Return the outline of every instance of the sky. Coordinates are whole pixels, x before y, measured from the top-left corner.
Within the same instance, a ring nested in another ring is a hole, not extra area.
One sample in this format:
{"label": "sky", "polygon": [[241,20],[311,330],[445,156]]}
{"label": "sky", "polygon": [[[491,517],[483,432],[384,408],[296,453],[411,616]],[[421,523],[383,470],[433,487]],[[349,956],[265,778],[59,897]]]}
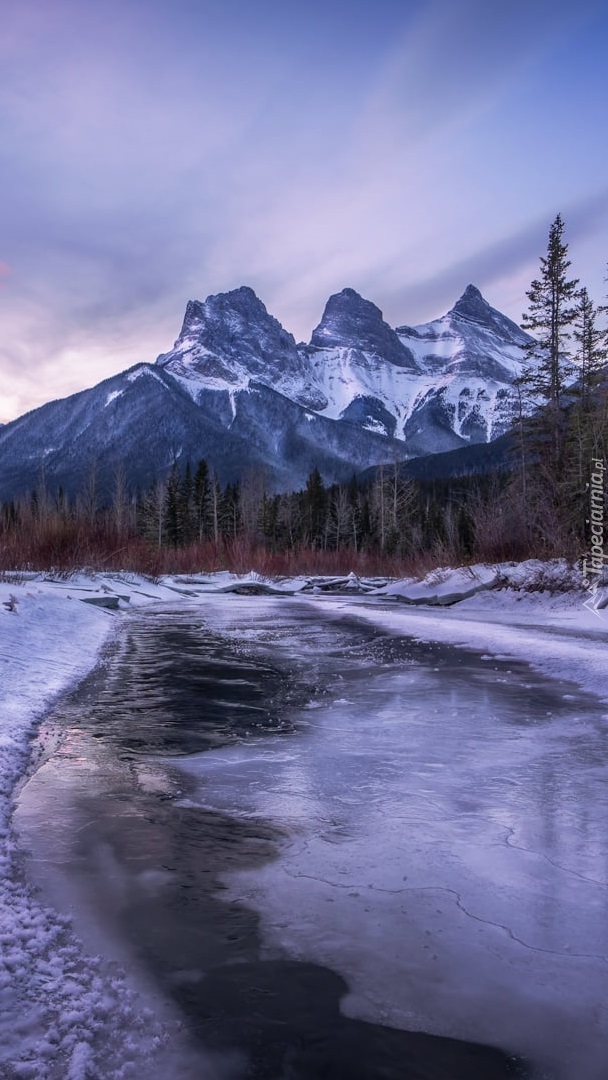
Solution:
{"label": "sky", "polygon": [[390,325],[416,324],[439,316],[451,307],[471,281],[493,306],[520,322],[554,216],[562,213],[573,273],[598,303],[604,298],[608,252],[608,73],[608,4],[595,0],[289,0],[1,0],[0,53],[0,421],[7,421],[48,400],[67,395],[169,349],[179,332],[186,302],[248,284],[297,340],[308,340],[329,295],[349,285],[379,306]]}

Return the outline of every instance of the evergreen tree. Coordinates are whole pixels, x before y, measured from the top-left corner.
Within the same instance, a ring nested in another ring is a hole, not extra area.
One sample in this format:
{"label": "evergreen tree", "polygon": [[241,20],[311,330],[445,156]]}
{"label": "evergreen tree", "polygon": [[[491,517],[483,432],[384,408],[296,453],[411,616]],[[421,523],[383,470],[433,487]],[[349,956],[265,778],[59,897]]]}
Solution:
{"label": "evergreen tree", "polygon": [[222,494],[219,481],[215,472],[211,472],[209,479],[209,502],[211,533],[216,548],[220,543],[222,511]]}
{"label": "evergreen tree", "polygon": [[576,356],[579,373],[578,397],[583,411],[587,414],[593,406],[594,395],[603,379],[603,369],[607,356],[606,332],[599,329],[597,325],[598,312],[584,286],[580,291],[574,330],[574,337],[578,346]]}
{"label": "evergreen tree", "polygon": [[349,507],[350,511],[349,516],[349,526],[348,531],[349,535],[350,545],[356,554],[360,549],[364,522],[364,502],[355,477],[353,476],[348,486],[347,491]]}
{"label": "evergreen tree", "polygon": [[239,488],[240,517],[242,531],[251,542],[260,542],[265,535],[263,519],[265,511],[265,501],[267,497],[268,480],[267,471],[264,467],[256,466],[246,470],[241,477]]}
{"label": "evergreen tree", "polygon": [[279,519],[280,495],[272,496],[263,491],[261,506],[259,508],[259,516],[258,527],[264,541],[273,551],[280,547],[279,540]]}
{"label": "evergreen tree", "polygon": [[579,369],[579,377],[571,392],[573,401],[568,410],[568,426],[566,446],[566,464],[561,495],[561,519],[567,527],[573,545],[579,548],[590,539],[585,530],[588,523],[588,493],[591,474],[594,470],[593,460],[604,457],[607,425],[607,394],[605,366],[606,357],[605,332],[597,328],[598,309],[594,307],[585,287],[580,292],[574,336],[578,346],[576,358]]}
{"label": "evergreen tree", "polygon": [[112,499],[112,518],[114,526],[119,537],[123,537],[126,532],[128,525],[129,501],[125,470],[123,464],[118,464],[115,470],[114,477]]}
{"label": "evergreen tree", "polygon": [[239,498],[239,487],[237,483],[232,484],[227,484],[221,496],[219,504],[219,518],[222,534],[225,539],[236,539],[240,531],[241,525],[241,520]]}
{"label": "evergreen tree", "polygon": [[195,539],[200,542],[211,534],[211,517],[210,504],[211,500],[209,470],[207,463],[204,459],[200,459],[194,477],[192,499],[192,526]]}
{"label": "evergreen tree", "polygon": [[[598,318],[603,318],[604,322],[604,327],[599,332],[599,347],[598,351],[601,359],[601,365],[596,374],[601,396],[603,396],[604,416],[606,420],[605,412],[606,406],[606,392],[608,389],[608,264],[607,266],[607,275],[604,280],[607,288],[606,302],[598,306],[596,312]],[[608,437],[608,433],[604,431],[604,444]]]}
{"label": "evergreen tree", "polygon": [[306,534],[306,540],[314,547],[324,547],[328,497],[319,469],[315,467],[308,476],[305,490],[302,494],[303,521]]}
{"label": "evergreen tree", "polygon": [[457,522],[458,544],[460,552],[465,556],[471,555],[474,549],[475,541],[475,535],[474,526],[469,507],[468,502],[461,502],[458,509]]}
{"label": "evergreen tree", "polygon": [[194,504],[194,486],[190,462],[189,460],[186,465],[186,469],[181,487],[180,497],[182,521],[182,542],[187,545],[196,538],[196,530]]}
{"label": "evergreen tree", "polygon": [[568,249],[563,240],[564,224],[559,213],[550,228],[547,252],[540,260],[541,276],[532,282],[527,294],[530,306],[522,319],[522,326],[533,334],[534,340],[527,347],[530,362],[520,381],[532,403],[540,407],[534,418],[525,425],[528,435],[535,434],[537,438],[537,450],[542,453],[543,443],[549,445],[553,468],[559,470],[562,452],[564,427],[563,420],[564,395],[566,380],[572,369],[569,360],[569,344],[577,309],[577,279],[568,278],[570,263],[567,257]]}
{"label": "evergreen tree", "polygon": [[179,546],[183,539],[183,518],[181,500],[181,485],[176,463],[174,463],[171,473],[167,482],[166,493],[165,520],[165,531],[167,543],[173,547]]}

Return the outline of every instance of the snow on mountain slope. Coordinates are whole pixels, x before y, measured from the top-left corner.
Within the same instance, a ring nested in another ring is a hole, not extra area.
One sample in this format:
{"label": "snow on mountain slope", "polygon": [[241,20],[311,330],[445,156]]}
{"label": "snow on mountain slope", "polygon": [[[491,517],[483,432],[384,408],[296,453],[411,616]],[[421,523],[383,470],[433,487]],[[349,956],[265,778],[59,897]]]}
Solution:
{"label": "snow on mountain slope", "polygon": [[413,328],[403,327],[397,329],[397,333],[413,354],[419,366],[430,380],[429,388],[420,392],[412,403],[410,413],[411,423],[404,426],[403,437],[407,438],[415,424],[424,423],[424,412],[430,407],[441,412],[456,435],[470,442],[489,442],[505,433],[511,425],[518,409],[518,398],[512,382],[521,373],[526,357],[524,348],[532,339],[514,323],[487,303],[477,288],[469,285],[455,306],[442,318]]}
{"label": "snow on mountain slope", "polygon": [[[506,431],[512,420],[516,396],[510,388],[511,379],[486,378],[457,372],[421,373],[417,374],[393,367],[358,350],[335,348],[331,350],[320,350],[311,360],[319,384],[328,402],[321,415],[362,424],[364,428],[411,442],[431,421],[430,414],[433,407],[443,413],[446,431],[454,434],[453,446],[462,445],[462,441],[490,441]],[[436,452],[440,447],[431,442],[426,452]]]}
{"label": "snow on mountain slope", "polygon": [[168,475],[174,462],[197,461],[203,456],[222,465],[222,477],[232,478],[247,455],[249,445],[237,435],[225,432],[232,416],[227,393],[217,395],[211,410],[195,404],[176,380],[154,365],[139,364],[133,368],[65,399],[48,403],[5,426],[0,433],[0,498],[9,499],[23,494],[42,484],[51,492],[61,486],[70,497],[93,486],[101,503],[108,501],[114,490],[118,473],[122,472],[132,488],[144,490],[158,478]]}
{"label": "snow on mountain slope", "polygon": [[181,332],[172,350],[159,356],[156,362],[182,383],[194,400],[199,400],[201,390],[247,390],[252,380],[259,381],[307,408],[324,408],[325,401],[308,378],[308,365],[297,350],[295,340],[267,310],[251,288],[243,286],[228,293],[209,296],[205,302],[189,301],[187,307]]}
{"label": "snow on mountain slope", "polygon": [[[391,333],[404,347],[407,364],[396,361],[390,340],[384,340],[385,353],[368,349],[374,334],[361,335],[362,347],[353,347],[351,329],[344,320],[329,333],[323,323],[314,333],[308,352],[317,382],[329,402],[323,414],[338,418],[354,419],[358,410],[364,426],[408,441],[427,437],[425,453],[439,449],[438,435],[448,442],[451,431],[454,447],[465,441],[490,441],[505,432],[512,421],[517,401],[511,384],[522,369],[524,345],[531,339],[517,326],[487,303],[476,288],[470,284],[456,305],[443,318],[413,328],[402,327]],[[339,295],[353,294],[350,289]],[[321,345],[327,340],[331,347]]]}
{"label": "snow on mountain slope", "polygon": [[16,498],[43,486],[49,494],[61,488],[70,497],[93,490],[101,506],[112,498],[120,475],[131,489],[144,491],[158,479],[166,478],[175,464],[182,470],[189,461],[193,469],[203,457],[223,484],[240,480],[246,472],[257,469],[265,474],[269,490],[293,490],[303,487],[311,470],[317,466],[328,481],[344,482],[356,471],[406,456],[400,443],[351,423],[337,422],[312,411],[269,386],[251,379],[246,387],[217,380],[209,386],[203,377],[173,375],[167,368],[143,364],[63,400],[51,402],[5,426],[0,432],[0,501]]}
{"label": "snow on mountain slope", "polygon": [[[406,441],[422,434],[424,427],[441,422],[461,441],[488,442],[508,429],[514,413],[515,395],[510,385],[522,369],[524,344],[530,340],[522,330],[490,305],[473,285],[469,285],[458,302],[442,319],[412,328],[404,326],[391,333],[405,347],[408,366],[397,366],[391,354],[371,355],[362,349],[336,347],[337,335],[333,336],[334,348],[310,354],[316,378],[329,402],[324,415],[352,418],[356,401],[377,403],[374,411],[368,404],[363,426],[375,430],[382,430]],[[326,336],[316,328],[311,343],[321,343]],[[383,413],[380,421],[378,404],[382,405]]]}
{"label": "snow on mountain slope", "polygon": [[172,351],[160,356],[156,362],[181,382],[196,401],[204,390],[247,390],[253,380],[330,419],[347,421],[367,430],[407,441],[407,455],[454,448],[468,441],[489,441],[506,431],[515,411],[515,395],[510,385],[522,367],[523,347],[530,338],[517,326],[487,303],[475,287],[470,284],[451,311],[429,324],[393,330],[384,320],[380,309],[349,287],[329,298],[321,321],[313,332],[310,344],[297,346],[294,340],[268,312],[252,290],[246,287],[188,304],[184,325]]}
{"label": "snow on mountain slope", "polygon": [[431,322],[414,327],[398,327],[396,333],[412,353],[418,365],[425,371],[434,372],[439,370],[466,375],[492,376],[498,380],[509,381],[520,373],[522,361],[522,350],[532,339],[513,322],[489,305],[475,286],[469,285],[459,300],[446,315]]}
{"label": "snow on mountain slope", "polygon": [[142,489],[169,473],[174,463],[206,459],[223,482],[239,480],[246,471],[261,466],[275,490],[302,486],[311,468],[317,466],[329,483],[376,464],[400,461],[494,440],[508,429],[517,411],[513,380],[521,369],[528,335],[489,304],[471,284],[447,315],[428,324],[391,329],[377,306],[348,287],[330,297],[309,344],[299,344],[269,312],[249,286],[188,303],[180,334],[171,350],[159,356],[155,364],[143,364],[61,401],[52,402],[0,428],[0,498],[8,499],[32,490],[43,476],[51,491],[61,485],[70,495],[79,492],[95,475],[101,499],[110,496],[119,467],[133,487]]}

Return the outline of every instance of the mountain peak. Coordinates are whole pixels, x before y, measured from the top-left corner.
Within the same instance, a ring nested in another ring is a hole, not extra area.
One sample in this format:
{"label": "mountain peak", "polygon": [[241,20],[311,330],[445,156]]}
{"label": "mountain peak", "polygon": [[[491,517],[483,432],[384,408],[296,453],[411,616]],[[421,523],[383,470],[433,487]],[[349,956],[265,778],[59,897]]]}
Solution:
{"label": "mountain peak", "polygon": [[188,301],[181,331],[177,342],[200,332],[202,327],[212,323],[224,322],[232,313],[234,317],[240,316],[245,320],[269,318],[267,310],[262,302],[251,287],[243,285],[233,290],[208,296],[204,302],[193,300]]}
{"label": "mountain peak", "polygon": [[215,389],[222,383],[231,388],[247,386],[251,379],[258,380],[275,389],[290,390],[294,398],[308,406],[318,406],[326,400],[308,386],[294,338],[268,311],[251,287],[243,286],[227,292],[208,296],[204,302],[193,300],[188,302],[180,334],[172,350],[158,357],[156,363],[172,374],[186,380],[190,392],[195,394],[210,385]]}
{"label": "mountain peak", "polygon": [[160,356],[156,362],[164,365],[173,358],[176,352],[182,354],[195,348],[222,355],[241,358],[256,357],[258,361],[263,362],[281,355],[297,357],[295,340],[269,312],[250,286],[241,286],[233,290],[208,296],[204,302],[193,300],[188,301],[180,334],[171,352]]}
{"label": "mountain peak", "polygon": [[531,339],[520,327],[501,312],[491,306],[476,286],[469,284],[457,302],[448,313],[449,318],[455,317],[459,320],[464,320],[490,330],[512,344],[522,347]]}
{"label": "mountain peak", "polygon": [[460,298],[451,310],[450,314],[455,314],[478,321],[484,321],[492,310],[489,304],[484,298],[482,294],[478,288],[472,284],[468,284]]}
{"label": "mountain peak", "polygon": [[311,345],[317,348],[329,348],[340,347],[351,348],[381,357],[398,366],[418,370],[412,353],[400,340],[394,330],[384,321],[382,311],[372,302],[362,297],[356,290],[347,287],[329,297],[321,321],[315,329],[311,338]]}

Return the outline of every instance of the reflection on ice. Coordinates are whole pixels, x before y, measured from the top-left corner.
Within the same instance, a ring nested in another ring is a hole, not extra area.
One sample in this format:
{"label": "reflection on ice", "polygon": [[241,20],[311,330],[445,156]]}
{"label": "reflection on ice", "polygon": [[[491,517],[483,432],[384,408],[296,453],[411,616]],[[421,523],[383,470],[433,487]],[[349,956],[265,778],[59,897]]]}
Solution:
{"label": "reflection on ice", "polygon": [[343,1008],[351,1015],[383,1023],[497,1044],[545,1063],[561,1080],[599,1080],[604,1077],[608,1027],[605,1002],[608,983],[608,841],[605,833],[608,805],[608,769],[604,727],[590,700],[550,683],[509,659],[508,664],[432,647],[413,646],[409,663],[344,664],[337,679],[321,658],[328,642],[299,639],[295,623],[275,636],[263,620],[258,625],[258,641],[296,650],[315,669],[315,709],[301,711],[298,734],[270,737],[192,757],[179,764],[197,779],[202,804],[244,815],[258,814],[282,826],[289,833],[276,862],[226,877],[229,890],[261,913],[268,958],[285,949],[293,956],[326,964],[346,976],[352,991]]}

